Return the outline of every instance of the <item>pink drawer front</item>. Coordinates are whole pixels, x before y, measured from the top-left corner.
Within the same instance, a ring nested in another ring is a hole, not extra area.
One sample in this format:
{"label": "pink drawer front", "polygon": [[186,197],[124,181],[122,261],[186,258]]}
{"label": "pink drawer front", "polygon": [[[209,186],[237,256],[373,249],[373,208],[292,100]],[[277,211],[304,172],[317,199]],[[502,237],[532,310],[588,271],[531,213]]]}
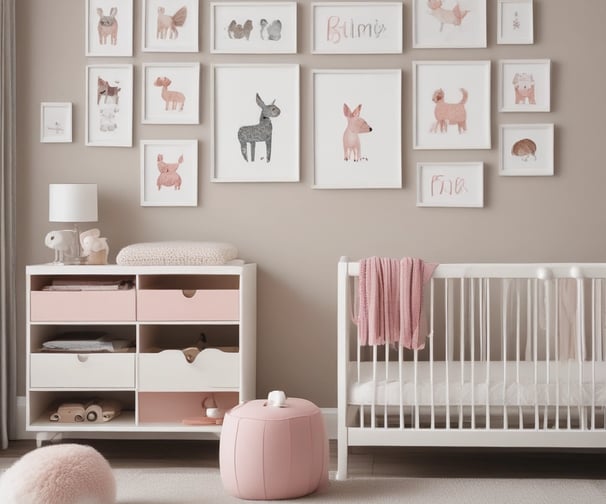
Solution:
{"label": "pink drawer front", "polygon": [[149,290],[139,290],[137,294],[137,310],[138,320],[151,321],[158,321],[179,320],[183,321],[194,320],[225,320],[232,321],[239,320],[239,290],[213,290]]}
{"label": "pink drawer front", "polygon": [[32,291],[30,298],[30,321],[135,321],[135,293],[133,289],[126,291],[94,291],[60,292]]}

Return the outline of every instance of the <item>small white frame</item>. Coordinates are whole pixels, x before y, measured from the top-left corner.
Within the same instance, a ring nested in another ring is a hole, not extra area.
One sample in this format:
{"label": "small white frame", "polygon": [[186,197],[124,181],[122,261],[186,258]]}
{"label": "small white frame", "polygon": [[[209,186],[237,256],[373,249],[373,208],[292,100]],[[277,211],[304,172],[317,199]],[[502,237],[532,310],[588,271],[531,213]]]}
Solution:
{"label": "small white frame", "polygon": [[40,143],[72,143],[72,102],[42,102],[40,116]]}
{"label": "small white frame", "polygon": [[[300,125],[299,64],[214,64],[212,70],[211,102],[212,106],[211,127],[211,182],[299,182],[300,142]],[[257,102],[257,94],[265,106],[275,105],[279,110],[278,115],[271,116],[272,127],[269,142],[271,152],[268,161],[267,142],[258,140],[241,144],[239,138],[240,129],[260,124],[261,105]],[[251,145],[255,145],[255,155],[253,160]]]}
{"label": "small white frame", "polygon": [[[142,15],[142,52],[198,52],[199,48],[199,0],[182,0],[168,3],[164,0],[143,0]],[[187,13],[182,26],[177,26],[172,29],[166,27],[169,23],[161,23],[159,16],[175,16],[182,8],[186,8]],[[164,9],[163,14],[158,9]]]}
{"label": "small white frame", "polygon": [[297,2],[210,2],[210,53],[257,54],[293,54],[297,52]]}
{"label": "small white frame", "polygon": [[401,69],[325,70],[313,70],[314,163],[314,189],[385,189],[402,187],[401,102]]}
{"label": "small white frame", "polygon": [[312,2],[311,50],[312,54],[387,54],[402,53],[403,47],[403,11],[401,2]]}
{"label": "small white frame", "polygon": [[417,167],[417,207],[471,207],[480,208],[484,206],[484,162],[455,162],[451,163],[431,162],[418,162]]}
{"label": "small white frame", "polygon": [[[129,57],[133,55],[133,0],[86,0],[85,15],[85,55],[93,57],[102,56]],[[101,9],[103,18],[98,13],[98,9]]]}
{"label": "small white frame", "polygon": [[550,112],[550,77],[551,61],[547,59],[529,60],[499,60],[499,111],[504,112]]}
{"label": "small white frame", "polygon": [[486,6],[487,0],[443,0],[439,2],[435,0],[435,7],[431,8],[427,0],[412,0],[412,30],[413,48],[487,48],[487,21]]}
{"label": "small white frame", "polygon": [[497,44],[534,44],[534,31],[533,27],[534,23],[533,17],[533,0],[498,0],[497,15]]}
{"label": "small white frame", "polygon": [[198,140],[140,140],[140,206],[198,206]]}
{"label": "small white frame", "polygon": [[[106,64],[102,65],[86,65],[86,102],[85,125],[85,144],[89,146],[103,146],[132,147],[133,99],[133,64]],[[111,90],[103,92],[98,79],[104,80]],[[117,95],[114,89],[118,88]]]}
{"label": "small white frame", "polygon": [[[491,149],[491,108],[490,61],[475,60],[461,61],[435,61],[413,61],[413,149]],[[457,116],[458,122],[448,119],[450,111]],[[441,104],[449,105],[445,109]]]}
{"label": "small white frame", "polygon": [[503,176],[554,176],[554,124],[506,124],[500,126],[500,141],[499,174]]}
{"label": "small white frame", "polygon": [[196,62],[184,63],[144,63],[142,67],[142,124],[199,124],[200,64]]}

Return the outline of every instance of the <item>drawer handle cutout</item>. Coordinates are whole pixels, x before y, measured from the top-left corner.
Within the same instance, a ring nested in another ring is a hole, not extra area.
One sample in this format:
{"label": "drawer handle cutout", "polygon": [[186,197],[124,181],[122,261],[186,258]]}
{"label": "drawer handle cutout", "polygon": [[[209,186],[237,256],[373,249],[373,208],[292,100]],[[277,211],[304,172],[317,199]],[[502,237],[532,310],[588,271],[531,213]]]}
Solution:
{"label": "drawer handle cutout", "polygon": [[182,292],[183,296],[187,298],[193,298],[197,291],[198,290],[192,289],[183,289]]}
{"label": "drawer handle cutout", "polygon": [[77,356],[78,361],[82,363],[88,361],[88,357],[87,355],[79,354]]}

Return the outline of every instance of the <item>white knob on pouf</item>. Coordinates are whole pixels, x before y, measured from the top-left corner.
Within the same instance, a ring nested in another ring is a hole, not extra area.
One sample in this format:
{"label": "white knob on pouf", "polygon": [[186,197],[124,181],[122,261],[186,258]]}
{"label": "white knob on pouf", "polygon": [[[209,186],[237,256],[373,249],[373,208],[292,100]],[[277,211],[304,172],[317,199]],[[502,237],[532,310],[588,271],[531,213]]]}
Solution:
{"label": "white knob on pouf", "polygon": [[269,406],[274,407],[285,407],[286,399],[286,395],[284,391],[278,390],[274,390],[269,393],[267,400]]}

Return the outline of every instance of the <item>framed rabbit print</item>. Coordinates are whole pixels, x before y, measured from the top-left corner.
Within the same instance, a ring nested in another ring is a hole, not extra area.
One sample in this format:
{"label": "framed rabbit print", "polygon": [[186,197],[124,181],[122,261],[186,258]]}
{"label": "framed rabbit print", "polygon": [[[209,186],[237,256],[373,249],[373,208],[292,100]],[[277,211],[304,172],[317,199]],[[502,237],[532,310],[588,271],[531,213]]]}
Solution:
{"label": "framed rabbit print", "polygon": [[86,29],[85,52],[86,56],[133,56],[133,0],[86,0]]}

